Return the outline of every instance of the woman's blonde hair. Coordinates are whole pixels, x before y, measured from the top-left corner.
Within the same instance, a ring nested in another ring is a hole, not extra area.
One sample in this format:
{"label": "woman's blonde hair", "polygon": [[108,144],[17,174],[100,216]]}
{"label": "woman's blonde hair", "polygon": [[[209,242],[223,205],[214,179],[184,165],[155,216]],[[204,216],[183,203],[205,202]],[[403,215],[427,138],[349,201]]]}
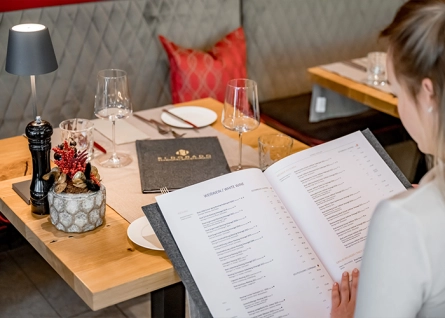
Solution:
{"label": "woman's blonde hair", "polygon": [[388,52],[393,64],[396,79],[409,93],[414,101],[418,102],[417,98],[423,79],[428,78],[433,82],[434,98],[437,103],[437,121],[436,142],[434,157],[434,162],[438,166],[441,179],[445,179],[445,170],[443,160],[445,160],[445,46],[445,0],[411,0],[404,4],[397,12],[392,23],[381,32],[380,36],[388,39]]}

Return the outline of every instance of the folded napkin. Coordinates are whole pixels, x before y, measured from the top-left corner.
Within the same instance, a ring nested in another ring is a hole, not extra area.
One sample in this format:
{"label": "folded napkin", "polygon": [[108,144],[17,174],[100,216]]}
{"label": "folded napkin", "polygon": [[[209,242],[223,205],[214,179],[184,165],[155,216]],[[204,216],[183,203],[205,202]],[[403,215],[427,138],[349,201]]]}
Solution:
{"label": "folded napkin", "polygon": [[[137,140],[149,139],[148,135],[132,125],[125,120],[117,120],[116,123],[115,132],[116,144],[121,145],[119,144],[124,144],[134,142]],[[112,122],[106,120],[96,119],[98,120],[93,120],[94,124],[94,128],[103,135],[112,141]]]}

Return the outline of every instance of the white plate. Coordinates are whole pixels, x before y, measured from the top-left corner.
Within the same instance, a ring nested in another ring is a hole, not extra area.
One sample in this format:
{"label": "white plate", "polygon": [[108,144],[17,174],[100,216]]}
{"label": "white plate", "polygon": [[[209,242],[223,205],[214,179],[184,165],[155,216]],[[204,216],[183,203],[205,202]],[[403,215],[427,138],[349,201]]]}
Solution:
{"label": "white plate", "polygon": [[[217,114],[213,111],[203,107],[193,106],[186,106],[182,107],[178,107],[169,109],[169,111],[177,115],[186,120],[191,122],[198,127],[204,127],[209,125],[213,123],[217,118]],[[193,128],[192,126],[177,119],[167,113],[163,112],[161,116],[162,121],[168,125],[179,128]]]}
{"label": "white plate", "polygon": [[154,250],[164,250],[160,242],[154,232],[146,217],[144,216],[139,218],[131,223],[127,230],[127,234],[130,239],[136,244],[143,247]]}

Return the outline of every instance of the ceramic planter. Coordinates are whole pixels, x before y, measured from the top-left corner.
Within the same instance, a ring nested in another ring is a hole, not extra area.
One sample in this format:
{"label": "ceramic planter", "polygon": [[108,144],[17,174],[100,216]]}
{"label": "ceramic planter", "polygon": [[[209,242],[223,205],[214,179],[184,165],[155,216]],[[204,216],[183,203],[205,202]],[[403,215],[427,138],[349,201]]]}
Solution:
{"label": "ceramic planter", "polygon": [[106,206],[106,192],[105,188],[102,184],[100,190],[95,192],[75,194],[65,193],[58,193],[54,192],[54,187],[51,188],[48,194],[48,198],[50,210],[50,216],[51,222],[55,225],[57,229],[66,232],[80,233],[92,230],[103,224]]}

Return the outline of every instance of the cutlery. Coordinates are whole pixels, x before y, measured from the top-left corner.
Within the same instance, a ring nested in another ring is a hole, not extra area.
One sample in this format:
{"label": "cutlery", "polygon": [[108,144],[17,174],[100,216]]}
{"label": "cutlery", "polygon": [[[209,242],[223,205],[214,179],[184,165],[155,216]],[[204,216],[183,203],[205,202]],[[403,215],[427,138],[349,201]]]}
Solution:
{"label": "cutlery", "polygon": [[162,194],[166,194],[170,192],[167,187],[164,187],[160,188],[161,195]]}
{"label": "cutlery", "polygon": [[133,116],[143,121],[152,125],[156,126],[157,129],[159,133],[163,135],[168,133],[171,132],[175,138],[180,138],[184,136],[186,134],[184,133],[180,134],[170,128],[169,126],[159,122],[153,119],[147,119],[137,114],[133,114]]}
{"label": "cutlery", "polygon": [[154,124],[159,128],[168,132],[171,132],[175,138],[180,138],[186,134],[184,133],[180,134],[175,131],[169,126],[156,120],[152,119],[148,120],[150,121]]}
{"label": "cutlery", "polygon": [[181,121],[190,125],[196,130],[197,130],[200,128],[191,122],[173,113],[166,109],[163,109],[163,112],[167,113],[173,117],[179,120],[181,120]]}
{"label": "cutlery", "polygon": [[352,61],[343,61],[342,63],[346,65],[361,71],[366,72],[367,72],[367,68],[364,66]]}
{"label": "cutlery", "polygon": [[163,135],[168,134],[169,132],[169,131],[163,128],[150,120],[148,122],[152,124],[157,128],[158,132],[159,133]]}

